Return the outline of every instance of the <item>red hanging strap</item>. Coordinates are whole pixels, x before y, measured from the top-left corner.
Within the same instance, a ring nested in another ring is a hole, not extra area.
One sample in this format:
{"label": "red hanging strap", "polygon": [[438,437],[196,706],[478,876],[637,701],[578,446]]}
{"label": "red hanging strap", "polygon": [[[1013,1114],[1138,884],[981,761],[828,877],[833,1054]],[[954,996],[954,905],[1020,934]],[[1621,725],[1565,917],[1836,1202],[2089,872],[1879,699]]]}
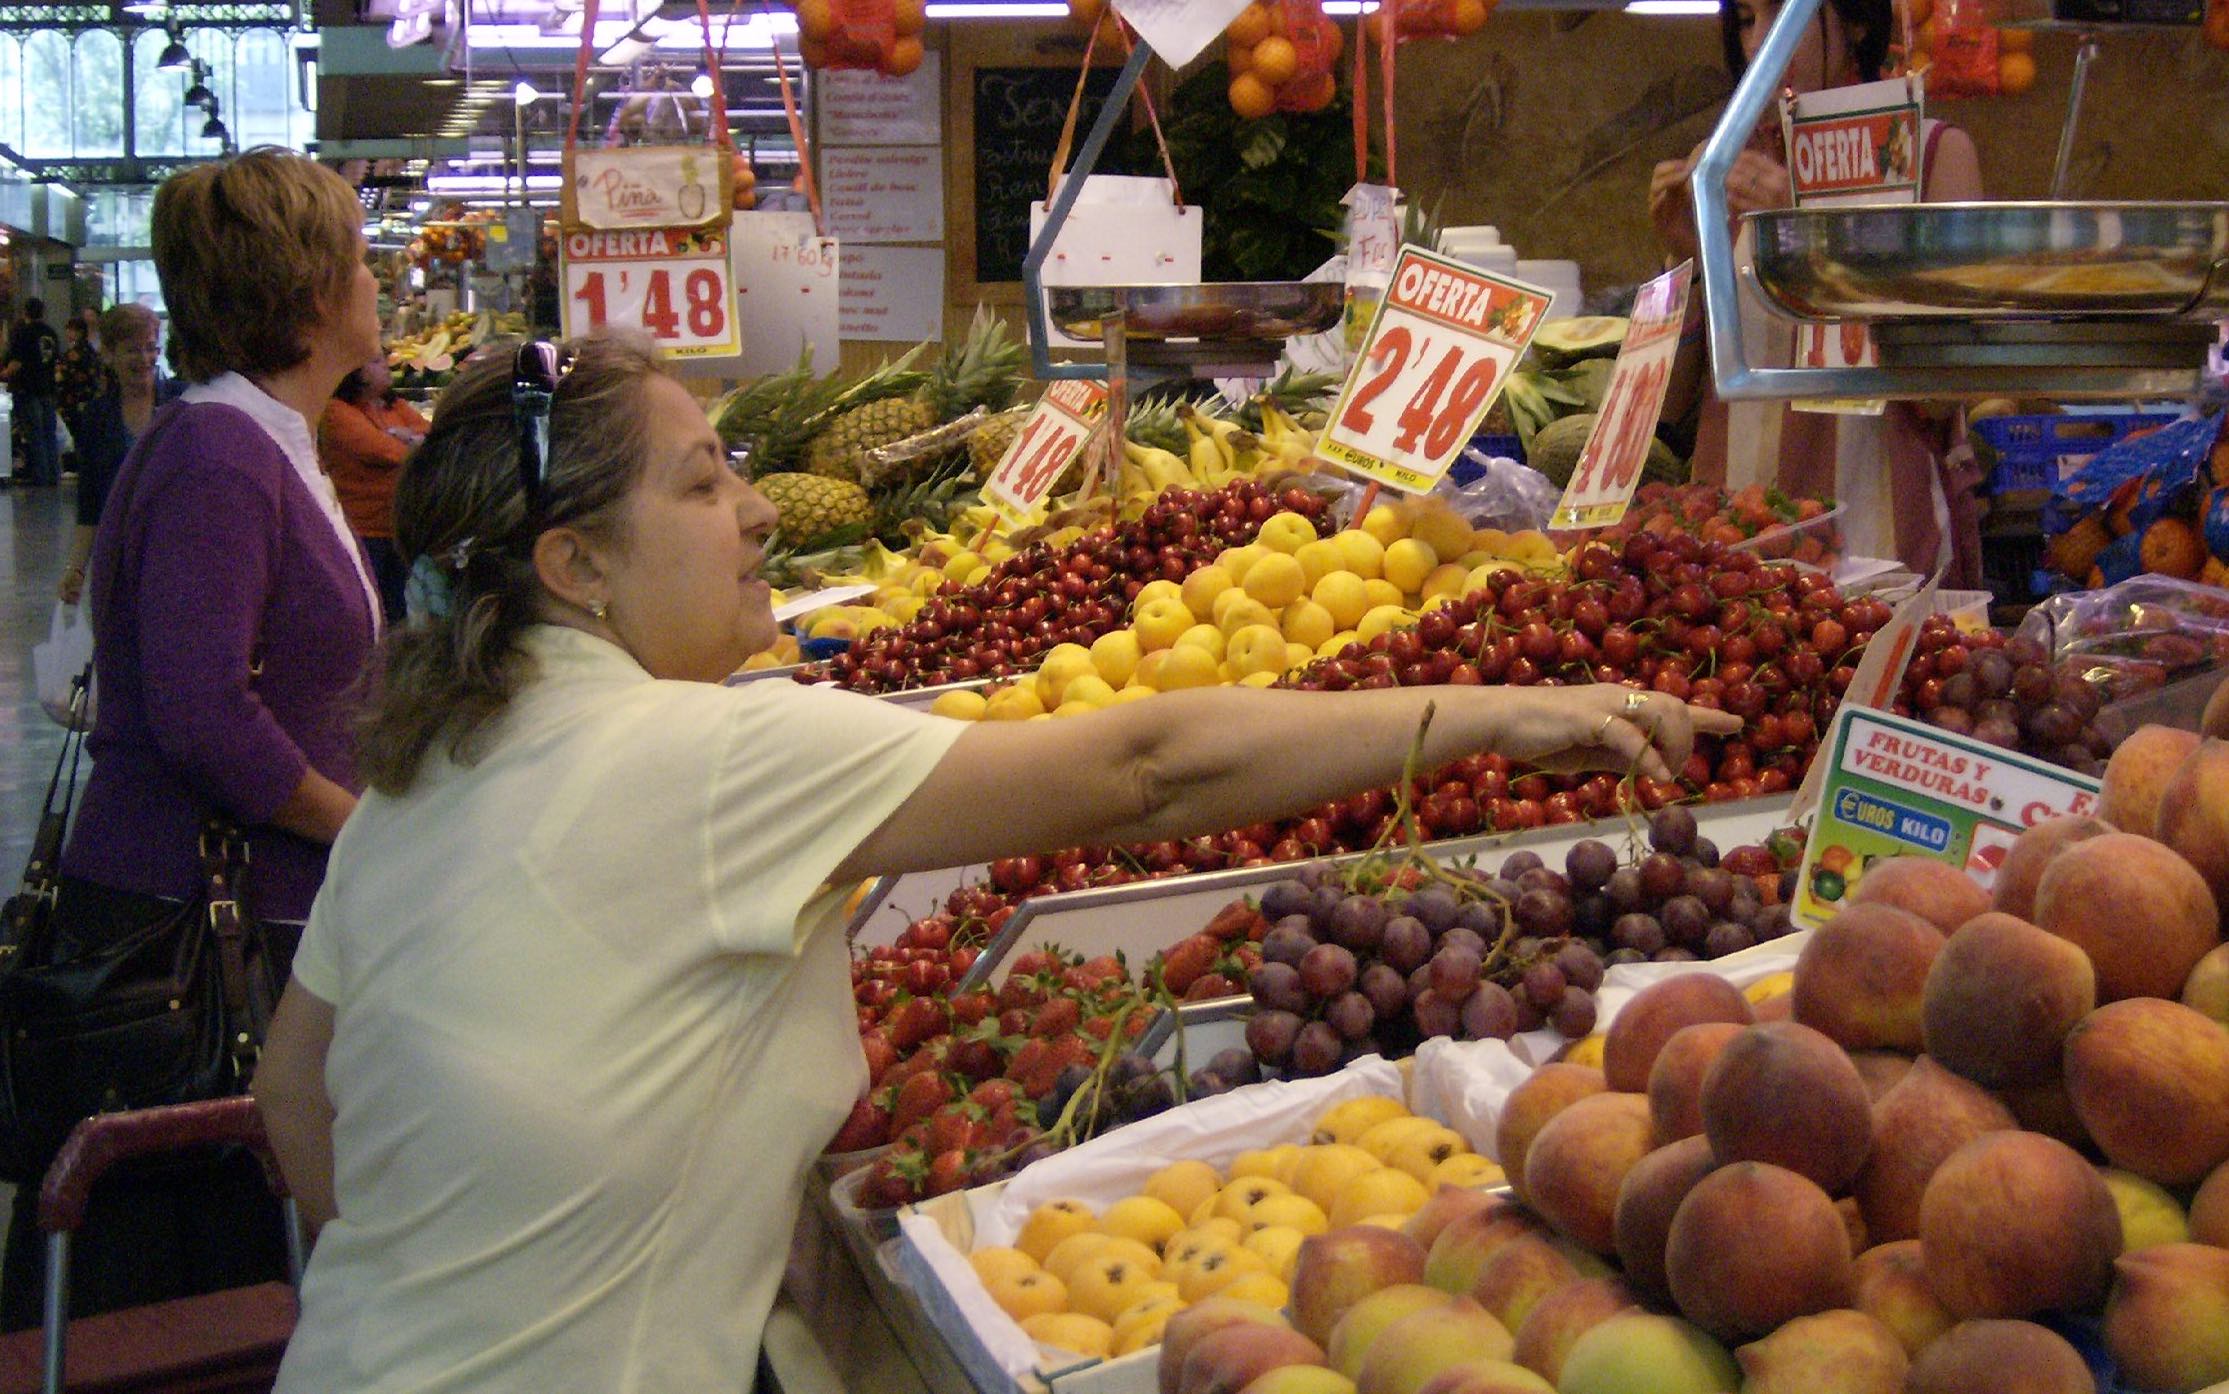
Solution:
{"label": "red hanging strap", "polygon": [[1083,98],[1087,90],[1100,27],[1096,22],[1091,29],[1076,86],[1053,155],[1049,171],[1046,201],[1049,206],[1055,199],[1072,150]]}
{"label": "red hanging strap", "polygon": [[708,125],[720,149],[732,151],[733,145],[726,117],[724,80],[722,76],[721,55],[714,47],[711,22],[707,0],[695,0],[704,36],[704,48],[708,76],[714,88],[707,116]]}
{"label": "red hanging strap", "polygon": [[[1147,117],[1172,188],[1174,203],[1180,208],[1184,206],[1184,200],[1173,162],[1148,84],[1141,81],[1136,91],[1143,102]],[[1134,47],[1127,26],[1118,24],[1117,31],[1121,38],[1126,58],[1134,53]]]}
{"label": "red hanging strap", "polygon": [[1389,187],[1398,188],[1395,118],[1395,81],[1396,55],[1399,44],[1399,13],[1403,0],[1381,0],[1381,14],[1384,25],[1380,56],[1383,112],[1387,158],[1385,183]]}
{"label": "red hanging strap", "polygon": [[566,139],[565,153],[569,158],[576,149],[580,116],[585,97],[585,84],[593,50],[595,25],[598,13],[598,0],[583,0],[581,45],[576,60],[572,93],[572,105]]}
{"label": "red hanging strap", "polygon": [[777,43],[772,53],[784,110],[798,155],[800,175],[817,235],[826,236],[821,201],[813,170],[809,144],[787,72],[786,61]]}
{"label": "red hanging strap", "polygon": [[1370,26],[1366,18],[1358,13],[1356,23],[1356,37],[1353,45],[1352,82],[1352,120],[1355,150],[1355,183],[1368,183],[1369,108],[1368,103],[1368,70],[1367,51]]}

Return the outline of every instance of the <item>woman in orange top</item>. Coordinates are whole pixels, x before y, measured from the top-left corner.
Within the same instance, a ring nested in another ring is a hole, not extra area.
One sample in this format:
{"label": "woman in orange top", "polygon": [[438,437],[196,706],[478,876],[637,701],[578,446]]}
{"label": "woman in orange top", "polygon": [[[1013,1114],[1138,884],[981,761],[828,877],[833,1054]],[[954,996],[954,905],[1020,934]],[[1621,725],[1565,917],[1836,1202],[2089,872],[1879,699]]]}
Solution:
{"label": "woman in orange top", "polygon": [[377,355],[343,380],[324,412],[320,427],[319,454],[336,490],[349,525],[364,544],[374,570],[387,620],[393,624],[403,619],[406,571],[394,547],[392,512],[399,467],[427,433],[427,421],[393,392],[385,357]]}

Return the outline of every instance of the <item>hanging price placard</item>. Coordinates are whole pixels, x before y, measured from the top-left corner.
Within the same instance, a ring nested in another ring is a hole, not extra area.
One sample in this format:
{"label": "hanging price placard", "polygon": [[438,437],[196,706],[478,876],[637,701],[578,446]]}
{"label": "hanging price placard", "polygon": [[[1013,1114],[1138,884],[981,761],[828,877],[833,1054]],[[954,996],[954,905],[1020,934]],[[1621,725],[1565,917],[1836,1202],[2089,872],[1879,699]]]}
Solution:
{"label": "hanging price placard", "polygon": [[1676,356],[1692,280],[1693,264],[1689,261],[1642,287],[1596,423],[1551,520],[1557,530],[1614,526],[1626,513],[1647,459]]}
{"label": "hanging price placard", "polygon": [[725,230],[657,230],[606,232],[570,229],[563,238],[563,328],[569,338],[610,327],[643,332],[666,354],[682,358],[733,357],[739,350],[727,237]]}
{"label": "hanging price placard", "polygon": [[1507,373],[1526,350],[1553,296],[1547,290],[1495,276],[1412,245],[1401,250],[1385,295],[1316,450],[1318,454],[1372,480],[1414,494],[1431,490],[1471,439],[1504,384]]}
{"label": "hanging price placard", "polygon": [[1034,521],[1052,487],[1094,433],[1107,412],[1107,388],[1101,383],[1085,380],[1063,380],[1049,387],[982,488],[983,498],[1012,526],[1026,526]]}

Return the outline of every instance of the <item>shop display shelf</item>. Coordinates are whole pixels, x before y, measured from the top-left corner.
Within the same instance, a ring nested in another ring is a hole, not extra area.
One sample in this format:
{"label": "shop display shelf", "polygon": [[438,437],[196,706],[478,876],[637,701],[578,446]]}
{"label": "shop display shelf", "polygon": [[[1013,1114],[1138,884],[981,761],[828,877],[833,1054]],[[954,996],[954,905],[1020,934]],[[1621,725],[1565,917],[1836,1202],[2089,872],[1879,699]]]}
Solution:
{"label": "shop display shelf", "polygon": [[[1240,894],[1251,894],[1312,864],[1343,866],[1359,861],[1366,854],[1353,853],[1307,861],[1241,868],[1036,897],[1023,902],[963,979],[959,991],[1003,981],[1003,966],[1022,944],[1049,940],[1087,958],[1120,952],[1135,964],[1204,927],[1218,910]],[[1482,835],[1427,844],[1426,850],[1442,862],[1529,849],[1553,863],[1578,842],[1594,837],[1622,847],[1632,829],[1624,818],[1613,818],[1514,833]],[[1786,823],[1790,803],[1783,795],[1694,808],[1702,834],[1726,848],[1760,840]]]}

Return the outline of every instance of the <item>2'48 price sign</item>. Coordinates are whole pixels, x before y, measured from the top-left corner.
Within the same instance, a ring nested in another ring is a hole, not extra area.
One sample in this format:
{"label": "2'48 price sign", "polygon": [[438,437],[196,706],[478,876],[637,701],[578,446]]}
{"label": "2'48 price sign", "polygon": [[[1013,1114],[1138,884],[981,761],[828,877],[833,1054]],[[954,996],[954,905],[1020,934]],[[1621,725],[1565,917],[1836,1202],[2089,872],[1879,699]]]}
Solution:
{"label": "2'48 price sign", "polygon": [[1050,385],[981,490],[984,498],[1011,526],[1026,526],[1032,523],[1056,481],[1097,429],[1107,412],[1107,387],[1090,380],[1062,380]]}
{"label": "2'48 price sign", "polygon": [[1626,513],[1647,459],[1677,353],[1692,281],[1693,262],[1687,262],[1642,287],[1599,416],[1550,523],[1556,529],[1600,528],[1616,524]]}
{"label": "2'48 price sign", "polygon": [[1471,439],[1503,385],[1508,370],[1526,350],[1552,298],[1548,291],[1489,274],[1414,246],[1402,248],[1385,295],[1317,449],[1320,455],[1377,482],[1415,494],[1431,490]]}
{"label": "2'48 price sign", "polygon": [[732,275],[725,231],[683,231],[657,229],[617,231],[570,230],[563,240],[564,332],[571,338],[610,326],[644,332],[665,352],[676,357],[713,358],[732,356],[741,350],[733,310]]}

